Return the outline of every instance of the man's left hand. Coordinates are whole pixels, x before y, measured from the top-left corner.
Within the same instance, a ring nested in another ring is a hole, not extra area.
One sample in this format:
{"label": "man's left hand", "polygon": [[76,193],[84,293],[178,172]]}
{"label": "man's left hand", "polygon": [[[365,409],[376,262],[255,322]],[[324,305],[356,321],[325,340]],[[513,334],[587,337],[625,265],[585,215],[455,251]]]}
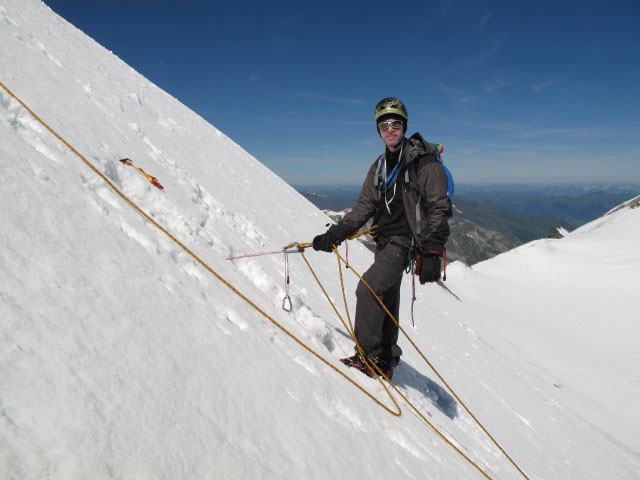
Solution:
{"label": "man's left hand", "polygon": [[431,253],[422,255],[420,259],[419,282],[423,285],[428,282],[437,282],[440,278],[441,261],[439,255]]}

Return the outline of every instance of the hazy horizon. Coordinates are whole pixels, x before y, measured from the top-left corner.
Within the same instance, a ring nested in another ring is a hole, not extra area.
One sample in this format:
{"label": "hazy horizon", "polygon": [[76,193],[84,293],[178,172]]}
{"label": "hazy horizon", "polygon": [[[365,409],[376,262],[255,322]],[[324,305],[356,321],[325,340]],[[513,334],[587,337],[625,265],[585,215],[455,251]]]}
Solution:
{"label": "hazy horizon", "polygon": [[[640,182],[607,182],[603,181],[581,182],[548,182],[544,183],[524,182],[517,182],[512,182],[475,183],[467,182],[456,182],[456,188],[461,187],[529,187],[536,188],[555,187],[559,188],[582,187],[603,187],[618,188],[629,187],[626,189],[640,190]],[[288,183],[296,189],[301,188],[356,188],[360,189],[362,185],[353,183],[340,183],[306,184]]]}

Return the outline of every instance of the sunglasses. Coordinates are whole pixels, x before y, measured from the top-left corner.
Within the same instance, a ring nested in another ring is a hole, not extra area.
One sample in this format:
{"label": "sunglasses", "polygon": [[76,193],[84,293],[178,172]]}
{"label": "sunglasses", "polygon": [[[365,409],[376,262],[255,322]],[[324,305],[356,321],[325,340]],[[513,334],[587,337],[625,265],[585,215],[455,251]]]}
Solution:
{"label": "sunglasses", "polygon": [[378,124],[378,128],[383,131],[389,130],[389,126],[390,127],[394,129],[398,129],[402,128],[403,124],[404,123],[400,120],[395,120],[391,121],[387,121],[379,122]]}

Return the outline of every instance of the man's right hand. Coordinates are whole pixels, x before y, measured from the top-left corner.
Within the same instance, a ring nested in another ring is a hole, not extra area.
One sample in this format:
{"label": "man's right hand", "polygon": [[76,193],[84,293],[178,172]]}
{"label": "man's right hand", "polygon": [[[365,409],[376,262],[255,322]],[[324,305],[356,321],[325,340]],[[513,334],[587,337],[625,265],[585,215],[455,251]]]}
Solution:
{"label": "man's right hand", "polygon": [[313,249],[317,251],[332,252],[334,246],[340,243],[338,239],[329,231],[325,233],[317,236],[313,239]]}

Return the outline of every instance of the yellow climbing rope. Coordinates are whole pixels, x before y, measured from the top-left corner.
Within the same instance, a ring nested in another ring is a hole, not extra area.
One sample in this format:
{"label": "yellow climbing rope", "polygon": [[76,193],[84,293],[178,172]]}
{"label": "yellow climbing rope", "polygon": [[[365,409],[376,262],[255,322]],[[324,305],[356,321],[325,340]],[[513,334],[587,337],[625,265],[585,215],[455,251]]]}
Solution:
{"label": "yellow climbing rope", "polygon": [[[475,422],[525,479],[529,480],[529,478],[503,448],[471,411],[455,392],[452,388],[419,348],[372,288],[352,266],[347,264],[346,260],[340,255],[335,245],[333,250],[338,259],[339,267],[339,273],[345,308],[349,322],[349,326],[347,326],[341,316],[339,315],[341,321],[352,337],[360,354],[366,359],[360,346],[355,338],[346,300],[342,271],[339,264],[344,263],[371,292],[377,301],[418,353],[421,357]],[[400,391],[394,384],[390,382],[391,386],[420,417],[439,435],[462,455],[478,468],[471,460],[454,445],[446,439]],[[382,373],[376,364],[367,360],[367,363],[371,369],[377,371],[378,377],[382,376]],[[322,288],[328,301],[333,305],[324,288]],[[310,269],[311,267],[303,253],[303,257]],[[360,235],[369,232],[362,232],[354,235],[354,238]],[[480,471],[486,475],[484,471]],[[317,279],[316,275],[313,276]]]}
{"label": "yellow climbing rope", "polygon": [[[383,403],[367,390],[306,344],[273,318],[226,280],[184,244],[145,212],[122,192],[100,171],[71,145],[37,115],[1,81],[0,86],[38,121],[43,126],[78,157],[120,197],[194,259],[198,263],[259,313],[270,321],[294,341],[362,392],[385,410],[395,416],[401,416],[400,407],[383,380],[382,372],[375,364],[368,362],[373,371],[377,371],[377,378],[395,407],[395,410]],[[371,288],[353,268],[349,268],[369,288],[388,314],[394,321],[420,355],[442,381],[449,390],[482,429],[524,477],[529,480],[525,474],[469,410],[415,344]],[[430,426],[440,437],[466,460],[487,479],[492,480],[490,476],[436,428],[409,400],[392,382],[387,382],[391,386],[426,424]],[[304,249],[309,247],[313,244],[290,244],[298,246],[303,258],[329,302],[356,344],[359,352],[363,353],[354,335],[352,324],[347,308],[348,326],[331,300],[304,254]],[[334,252],[338,259],[343,296],[346,308],[346,297],[342,275],[341,263],[348,265],[334,246]]]}

